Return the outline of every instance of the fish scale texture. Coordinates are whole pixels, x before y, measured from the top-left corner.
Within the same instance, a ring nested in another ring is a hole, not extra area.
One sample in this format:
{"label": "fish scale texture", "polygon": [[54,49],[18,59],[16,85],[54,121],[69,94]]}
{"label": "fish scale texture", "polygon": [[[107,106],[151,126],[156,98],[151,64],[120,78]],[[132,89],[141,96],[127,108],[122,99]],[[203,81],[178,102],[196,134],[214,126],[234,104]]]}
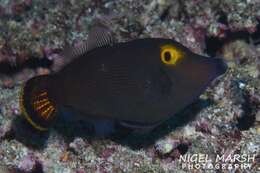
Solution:
{"label": "fish scale texture", "polygon": [[[210,159],[214,159],[217,154],[255,154],[259,157],[260,114],[259,109],[260,98],[259,87],[259,56],[260,52],[259,33],[260,4],[258,0],[225,0],[221,1],[209,0],[186,0],[182,1],[162,0],[136,0],[98,1],[84,0],[80,1],[66,0],[24,0],[18,1],[0,0],[0,163],[0,172],[42,172],[46,173],[131,172],[137,173],[152,172],[177,172],[184,173],[194,171],[183,167],[179,160],[180,154],[206,154]],[[35,75],[51,73],[67,62],[59,54],[66,45],[80,46],[87,38],[92,20],[97,16],[107,16],[106,20],[112,17],[118,17],[110,27],[115,33],[116,41],[127,41],[137,38],[156,37],[173,38],[197,53],[202,54],[212,53],[207,50],[210,46],[209,40],[213,39],[213,53],[222,56],[227,60],[229,69],[225,76],[215,81],[209,89],[202,94],[201,100],[187,109],[176,118],[155,129],[151,134],[121,134],[108,138],[96,138],[91,135],[91,127],[83,123],[62,122],[46,134],[37,132],[24,122],[20,115],[19,102],[19,93],[22,83]],[[257,158],[246,172],[255,172],[260,171]],[[200,168],[195,171],[200,173],[219,172],[216,168],[209,170]],[[245,171],[241,168],[236,168],[240,172]],[[231,173],[234,169],[224,171]]]}

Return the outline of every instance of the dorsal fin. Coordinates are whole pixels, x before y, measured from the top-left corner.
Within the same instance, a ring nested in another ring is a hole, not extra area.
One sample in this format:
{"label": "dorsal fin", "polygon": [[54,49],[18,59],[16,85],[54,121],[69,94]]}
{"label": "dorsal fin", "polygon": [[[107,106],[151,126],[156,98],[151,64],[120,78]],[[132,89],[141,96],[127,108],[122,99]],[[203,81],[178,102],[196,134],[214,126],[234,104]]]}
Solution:
{"label": "dorsal fin", "polygon": [[88,51],[98,47],[101,47],[106,45],[110,45],[114,44],[115,41],[112,30],[109,27],[109,22],[99,19],[95,19],[93,23],[93,25],[91,29],[88,37],[86,46]]}
{"label": "dorsal fin", "polygon": [[69,63],[74,59],[96,48],[101,47],[107,45],[112,45],[115,43],[114,34],[112,30],[108,27],[111,25],[111,21],[98,18],[96,19],[94,19],[94,20],[88,35],[87,41],[77,46],[71,47],[72,46],[67,46],[61,54],[61,56],[65,58],[65,60],[63,59],[61,63],[58,59],[56,63],[55,64],[56,68],[54,71],[58,71],[64,66]]}
{"label": "dorsal fin", "polygon": [[74,47],[71,52],[72,58],[73,60],[73,57],[77,57],[84,54],[89,51],[93,50],[93,49],[107,45],[111,45],[114,44],[115,40],[114,39],[112,30],[109,27],[109,22],[105,21],[101,19],[97,18],[98,19],[94,19],[93,24],[89,32],[88,38],[87,41],[80,46],[78,47]]}

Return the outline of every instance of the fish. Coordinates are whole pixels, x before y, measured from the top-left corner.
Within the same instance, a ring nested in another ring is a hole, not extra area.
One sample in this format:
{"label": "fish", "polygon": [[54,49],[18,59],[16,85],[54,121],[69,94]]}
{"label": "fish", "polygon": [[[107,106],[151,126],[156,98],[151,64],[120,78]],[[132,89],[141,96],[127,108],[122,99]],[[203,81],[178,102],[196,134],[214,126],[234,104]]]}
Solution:
{"label": "fish", "polygon": [[[86,43],[82,46],[77,48],[73,48],[65,53],[70,61],[62,68],[57,72],[47,75],[36,76],[30,79],[21,87],[20,98],[20,107],[22,114],[29,123],[35,128],[41,131],[46,131],[55,123],[64,110],[74,110],[73,116],[77,116],[81,119],[85,119],[98,124],[106,130],[106,122],[110,122],[134,130],[151,130],[170,118],[197,100],[200,95],[205,91],[212,81],[224,74],[227,70],[227,66],[223,58],[208,57],[197,54],[187,48],[173,39],[163,38],[144,38],[136,39],[126,42],[116,42],[110,28],[101,22],[96,22],[91,29]],[[81,114],[76,115],[76,111]]]}

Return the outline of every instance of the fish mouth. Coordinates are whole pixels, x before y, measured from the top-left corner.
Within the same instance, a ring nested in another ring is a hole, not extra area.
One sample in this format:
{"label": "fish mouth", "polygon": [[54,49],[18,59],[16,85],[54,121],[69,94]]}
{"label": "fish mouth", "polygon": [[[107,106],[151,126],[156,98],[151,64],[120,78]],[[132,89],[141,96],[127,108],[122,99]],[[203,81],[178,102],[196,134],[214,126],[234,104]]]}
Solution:
{"label": "fish mouth", "polygon": [[224,72],[225,74],[228,68],[226,61],[222,58],[214,58],[214,61],[213,61],[215,69],[216,76],[219,76],[224,74]]}

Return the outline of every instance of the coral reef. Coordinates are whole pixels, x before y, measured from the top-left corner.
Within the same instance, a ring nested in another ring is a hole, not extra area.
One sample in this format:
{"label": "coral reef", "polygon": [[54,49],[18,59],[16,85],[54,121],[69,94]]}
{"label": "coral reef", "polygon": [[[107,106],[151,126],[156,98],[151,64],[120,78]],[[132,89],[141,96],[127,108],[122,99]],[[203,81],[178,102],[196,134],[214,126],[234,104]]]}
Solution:
{"label": "coral reef", "polygon": [[[180,156],[187,154],[205,153],[212,159],[219,154],[227,155],[232,154],[247,154],[256,156],[251,168],[247,170],[236,168],[232,170],[200,169],[194,171],[199,172],[256,172],[260,170],[259,164],[260,156],[260,89],[259,71],[260,45],[260,4],[259,0],[146,0],[142,1],[134,0],[83,0],[79,1],[71,0],[0,0],[0,172],[52,173],[117,172],[134,172],[138,173],[153,172],[192,172],[187,168],[183,168],[179,160]],[[32,129],[21,117],[18,102],[19,92],[22,82],[36,75],[53,73],[64,60],[60,53],[68,46],[77,46],[86,40],[91,23],[97,16],[115,18],[111,27],[118,41],[126,41],[137,38],[154,37],[173,38],[197,53],[223,57],[227,61],[229,68],[228,72],[222,77],[216,80],[206,92],[201,96],[199,101],[189,107],[173,119],[168,121],[149,134],[130,134],[125,137],[97,138],[84,133],[84,128],[79,125],[62,124],[56,129],[51,129],[46,135]],[[75,128],[79,129],[76,133]]]}

